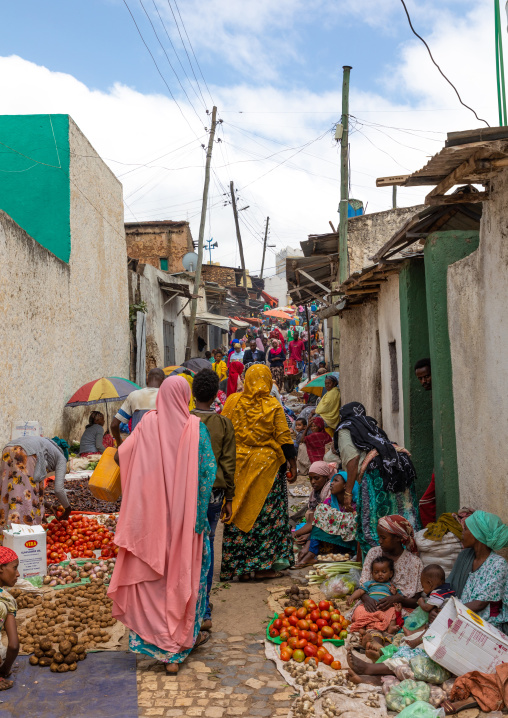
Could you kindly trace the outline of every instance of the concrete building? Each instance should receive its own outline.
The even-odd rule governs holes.
[[[286,248],[276,253],[275,258],[276,265],[275,270],[275,274],[265,277],[265,288],[266,292],[277,299],[280,307],[287,306],[290,302],[290,296],[288,290],[288,284],[286,272],[287,261],[301,257],[303,257],[303,251],[299,248],[294,248],[287,246]]]
[[[89,407],[63,410],[66,402],[82,385],[102,376],[129,377],[129,341],[127,267],[121,185],[69,116],[65,115],[0,116],[0,133],[5,144],[1,161],[4,172],[0,173],[0,304],[3,320],[0,327],[1,363],[0,444],[10,439],[12,421],[19,419],[40,421],[46,436],[78,436]]]
[[[163,221],[131,222],[125,224],[125,230],[128,256],[141,262],[171,273],[184,272],[182,257],[188,252],[194,251],[192,238],[189,223],[184,221],[161,220]]]

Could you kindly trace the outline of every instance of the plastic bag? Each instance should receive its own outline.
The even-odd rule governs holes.
[[[436,685],[432,685],[430,689],[430,694],[429,703],[437,709],[447,697],[446,693],[441,687]]]
[[[382,676],[381,680],[382,682],[382,693],[386,696],[393,687],[399,685],[400,681],[394,676]]]
[[[396,677],[401,681],[408,680],[414,680],[414,674],[408,662],[402,659],[394,659],[396,663],[392,668]]]
[[[445,716],[443,709],[437,709],[427,702],[418,700],[402,710],[397,718],[436,718]]]
[[[324,594],[327,599],[341,598],[350,594],[354,591],[356,587],[351,581],[347,579],[347,574],[344,575],[333,577],[321,584],[320,589]]]
[[[381,648],[381,657],[375,663],[382,663],[389,659],[398,652],[399,648],[397,645],[390,644]]]
[[[446,696],[448,699],[456,679],[453,677],[446,680],[442,685],[442,689],[446,692]]]
[[[448,670],[439,665],[427,656],[420,655],[410,660],[410,666],[413,671],[416,680],[421,680],[433,684],[441,684],[445,681],[450,678],[451,674]]]
[[[423,701],[428,702],[430,695],[430,686],[423,682],[419,682],[410,680],[403,680],[399,685],[393,686],[386,696],[386,702],[389,709],[399,712],[403,710],[405,707],[410,705],[417,701]]]
[[[414,631],[424,626],[428,623],[429,618],[429,614],[420,607],[418,606],[413,612],[404,619],[404,627],[410,631]]]
[[[358,569],[352,568],[348,573],[343,576],[354,585],[355,589],[360,585],[360,583],[361,571]]]

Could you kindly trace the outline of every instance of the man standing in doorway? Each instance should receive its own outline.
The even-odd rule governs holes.
[[[420,516],[424,528],[429,523],[436,521],[436,506],[435,483],[435,475],[433,472],[430,484],[420,500],[419,504]],[[432,391],[431,361],[429,357],[417,361],[414,367],[416,376],[425,391]]]
[[[111,431],[117,443],[117,447],[121,445],[122,441],[120,433],[120,425],[122,422],[128,424],[132,418],[131,431],[132,432],[145,413],[156,408],[156,400],[159,388],[166,377],[163,370],[159,368],[154,368],[149,371],[147,379],[147,386],[143,388],[130,393],[113,419],[111,425]]]

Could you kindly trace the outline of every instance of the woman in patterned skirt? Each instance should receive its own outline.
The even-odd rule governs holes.
[[[231,395],[224,406],[223,415],[231,419],[235,430],[237,454],[235,481],[235,493],[231,522],[224,527],[221,580],[230,580],[236,575],[242,580],[249,580],[253,571],[256,579],[281,577],[279,569],[288,568],[294,561],[287,502],[286,477],[286,461],[290,467],[292,484],[296,479],[295,451],[282,406],[270,393],[272,388],[272,379],[270,371],[265,365],[253,365],[246,372],[243,392]]]

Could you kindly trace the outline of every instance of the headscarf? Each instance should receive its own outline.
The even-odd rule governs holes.
[[[147,642],[171,653],[178,653],[194,645],[194,629],[202,563],[206,512],[198,511],[198,484],[200,420],[189,413],[190,387],[182,376],[171,376],[164,381],[158,392],[155,411],[148,411],[130,437],[118,448],[122,487],[122,505],[114,540],[120,549],[108,594],[113,602],[113,615]],[[208,503],[215,472],[209,472],[209,482],[201,488],[200,501]]]
[[[236,361],[231,361],[229,367],[229,372],[227,388],[227,396],[237,391],[238,379],[244,371],[244,366],[242,362]]]
[[[356,509],[356,504],[358,503],[359,493],[359,485],[356,481],[352,490],[352,505],[353,509]],[[331,500],[330,504],[333,509],[342,510],[338,500],[334,494],[331,494]],[[336,475],[340,475],[346,484],[347,482],[347,473],[344,471],[335,472],[330,481],[330,487]]]
[[[271,345],[269,350],[271,355],[277,355],[281,353],[282,351],[282,345],[280,340],[275,337],[271,340],[273,341],[273,340],[277,342],[277,347],[275,348]]]
[[[235,496],[233,502],[232,522],[245,534],[251,530],[259,514],[272,487],[280,467],[285,463],[284,453],[281,447],[286,444],[293,444],[282,406],[270,393],[272,388],[272,376],[270,370],[266,365],[256,364],[246,371],[243,393],[235,393],[228,397],[222,415],[231,419],[235,431],[237,456],[235,478]]]
[[[403,492],[415,483],[416,475],[412,461],[407,453],[397,451],[385,432],[377,425],[377,421],[372,417],[366,415],[365,407],[360,402],[350,402],[340,408],[340,423],[337,430],[346,429],[350,431],[352,441],[360,451],[367,451],[376,450],[378,454],[370,463],[372,469],[378,469],[383,480],[383,490],[393,493]]]
[[[465,519],[466,526],[476,539],[494,551],[497,551],[508,546],[508,527],[497,515],[483,511],[477,510]]]
[[[404,547],[414,553],[418,553],[417,547],[414,537],[414,531],[412,526],[408,520],[399,515],[389,515],[379,519],[378,526],[387,532],[400,538]]]
[[[316,408],[316,414],[322,417],[326,423],[331,429],[335,429],[339,422],[341,409],[340,408],[340,392],[337,385],[323,395]]]
[[[18,555],[11,549],[7,547],[1,546],[0,549],[0,565],[4,565],[12,562],[18,560]]]
[[[321,417],[314,417],[312,423],[317,426],[320,430],[314,433],[308,433],[303,439],[307,450],[309,461],[320,461],[324,458],[326,444],[331,443],[332,439],[328,433],[324,431],[325,423]]]
[[[331,481],[327,480],[321,490],[316,492],[313,488],[309,497],[308,506],[310,510],[314,510],[318,504],[322,503],[331,496]],[[309,474],[311,473],[326,477],[329,479],[337,472],[337,465],[334,463],[329,463],[322,461],[317,461],[312,463],[309,469]]]

